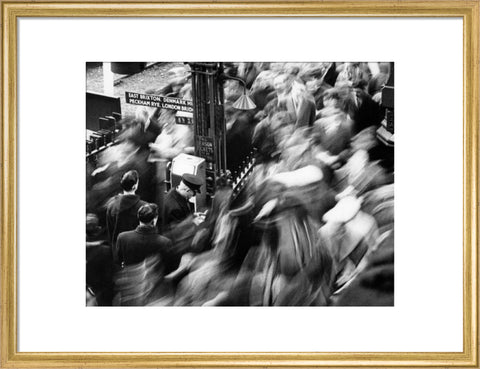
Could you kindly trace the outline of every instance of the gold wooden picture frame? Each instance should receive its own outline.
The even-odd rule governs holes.
[[[2,47],[2,145],[1,296],[1,368],[90,367],[163,367],[390,367],[478,367],[479,342],[478,337],[478,154],[479,98],[479,1],[270,1],[257,2],[217,1],[206,2],[186,1],[137,2],[101,2],[85,0],[68,2],[6,1],[1,3],[3,40]],[[272,17],[276,16],[289,17],[460,17],[463,21],[463,352],[231,352],[189,352],[135,353],[121,352],[103,353],[81,352],[19,352],[17,346],[18,317],[17,312],[18,287],[17,282],[17,199],[18,195],[17,164],[18,145],[17,134],[17,93],[18,17],[53,17],[63,17]]]

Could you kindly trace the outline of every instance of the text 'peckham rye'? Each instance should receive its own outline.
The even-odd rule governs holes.
[[[127,93],[127,103],[138,105],[168,109],[186,112],[193,112],[192,102],[191,101],[174,98],[167,97],[155,95],[132,93]]]

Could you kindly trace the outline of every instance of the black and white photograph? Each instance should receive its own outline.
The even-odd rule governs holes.
[[[86,306],[394,306],[394,61],[260,62],[92,62],[86,64]]]

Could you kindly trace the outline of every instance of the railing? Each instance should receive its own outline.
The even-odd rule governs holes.
[[[253,170],[255,163],[255,159],[252,157],[245,165],[233,182],[233,191],[232,195],[234,199],[238,196],[245,187],[248,182],[249,177],[250,177],[253,172]]]
[[[116,144],[116,135],[120,129],[119,124],[120,119],[121,121],[121,114],[115,112],[110,115],[98,118],[99,126],[100,129],[91,130],[93,129],[87,129],[86,134],[86,159],[94,158],[98,154],[107,148],[115,144]]]

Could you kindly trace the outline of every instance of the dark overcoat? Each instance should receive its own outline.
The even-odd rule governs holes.
[[[116,245],[116,241],[119,234],[126,231],[134,230],[139,223],[137,216],[138,209],[146,203],[145,201],[141,200],[138,195],[126,194],[119,194],[108,201],[107,212],[107,228],[109,240],[113,248],[114,256],[115,258]]]
[[[131,265],[140,263],[148,257],[155,255],[160,255],[164,262],[167,262],[169,255],[169,251],[171,248],[171,241],[167,238],[159,234],[156,227],[153,227],[144,225],[140,225],[134,230],[121,233],[118,237],[117,244],[118,260],[126,265]]]
[[[168,193],[165,198],[164,209],[164,223],[167,228],[182,221],[192,214],[192,209],[188,200],[177,192],[176,188],[172,188]]]

